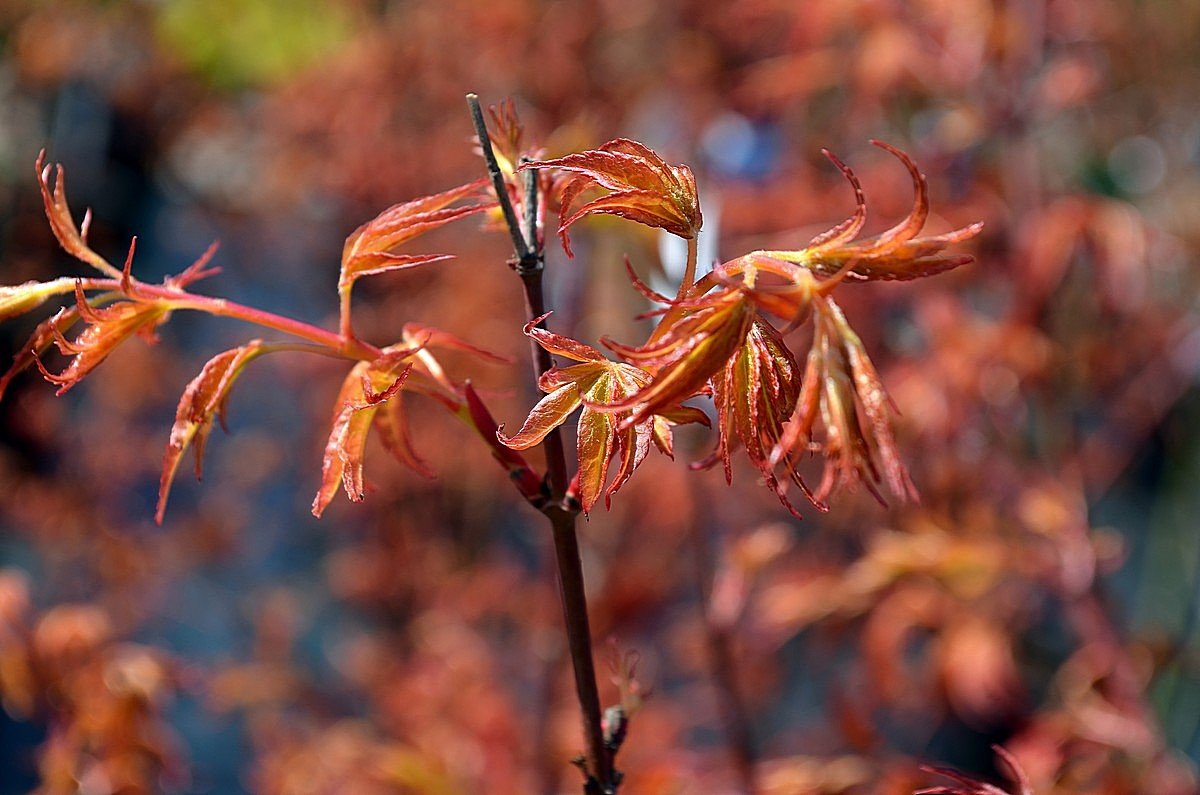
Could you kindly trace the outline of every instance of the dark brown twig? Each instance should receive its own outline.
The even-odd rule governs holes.
[[[577,695],[580,705],[587,751],[584,792],[588,795],[611,795],[617,791],[619,776],[614,769],[612,754],[605,746],[602,727],[602,715],[593,660],[591,637],[583,575],[576,531],[578,507],[566,498],[569,483],[565,450],[560,432],[556,427],[544,440],[547,464],[547,477],[551,498],[541,510],[552,525],[561,600]],[[468,93],[467,99],[480,144],[514,247],[516,258],[515,268],[522,281],[529,318],[545,315],[543,280],[543,254],[537,236],[537,174],[535,169],[526,170],[525,228],[519,223],[493,150],[477,95]],[[534,342],[530,347],[534,373],[537,379],[554,365],[549,354]]]
[[[509,198],[503,176],[490,141],[478,96],[473,93],[468,93],[467,100],[489,174],[509,231],[517,258],[523,262],[531,256],[530,248],[524,235]]]

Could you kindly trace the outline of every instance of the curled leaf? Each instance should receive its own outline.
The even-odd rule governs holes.
[[[413,369],[411,349],[389,353],[374,362],[358,362],[344,380],[335,404],[331,430],[324,453],[321,482],[311,512],[319,518],[341,485],[351,501],[358,502],[364,499],[363,461],[367,436],[380,408],[396,397]],[[396,418],[389,419],[389,432],[395,433]]]
[[[713,396],[719,432],[717,447],[711,457],[693,466],[698,468],[711,466],[721,460],[727,482],[732,480],[731,454],[739,446],[744,447],[749,460],[762,475],[767,485],[793,515],[799,518],[799,512],[788,499],[776,476],[771,454],[783,435],[784,424],[792,414],[801,390],[799,365],[778,331],[764,320],[755,320],[741,345],[713,380]],[[826,505],[816,499],[796,469],[790,466],[787,475],[819,510],[826,510]]]
[[[166,320],[171,307],[166,301],[133,299],[120,301],[104,307],[92,306],[84,294],[81,284],[76,282],[76,313],[88,326],[72,341],[68,341],[63,334],[61,321],[53,323],[49,326],[60,352],[73,357],[67,367],[59,374],[50,373],[38,359],[36,362],[44,377],[59,386],[57,394],[62,395],[94,369],[120,344],[136,333],[154,342],[154,328]],[[67,310],[63,309],[56,317],[61,320]]]
[[[611,214],[670,232],[684,238],[694,238],[703,224],[694,175],[687,165],[669,166],[657,153],[640,143],[626,139],[614,139],[596,149],[572,154],[556,159],[530,162],[527,167],[553,168],[578,175],[564,184],[560,198],[559,234],[566,253],[573,257],[568,232],[569,227],[582,218],[593,213]],[[609,192],[572,210],[577,199],[590,188],[600,188]]]
[[[39,358],[57,338],[62,337],[68,329],[78,321],[79,313],[77,307],[64,307],[56,315],[41,322],[16,354],[9,368],[0,379],[0,398],[2,398],[12,380],[22,372],[40,362]],[[91,299],[95,302],[101,299]]]
[[[874,485],[882,479],[900,499],[917,500],[917,492],[899,456],[891,426],[892,404],[857,334],[851,329],[839,307],[830,298],[818,298],[814,304],[817,310],[813,341],[808,357],[801,390],[790,418],[770,455],[771,464],[782,463],[791,470],[811,451],[820,450],[827,459],[822,480],[812,499],[820,504],[839,486],[861,481],[881,503],[883,499]]]
[[[215,418],[220,418],[224,425],[224,415],[230,390],[247,364],[267,351],[260,340],[254,340],[244,345],[221,353],[209,360],[185,389],[178,405],[175,419],[164,455],[156,513],[156,523],[162,523],[170,489],[183,455],[189,445],[193,446],[196,478],[201,478],[202,463],[206,442]]]
[[[45,164],[45,149],[39,153],[35,166],[46,214],[53,232],[60,245],[67,253],[112,278],[120,278],[122,272],[88,246],[87,239],[91,216],[90,210],[85,213],[82,223],[77,228],[67,203],[65,188],[65,170],[61,165],[53,166]],[[54,183],[51,187],[50,176],[52,169],[55,173]]]
[[[825,153],[846,177],[855,192],[856,210],[851,218],[814,238],[807,247],[798,251],[764,251],[757,254],[799,264],[819,275],[830,276],[848,267],[855,278],[866,280],[910,280],[943,272],[973,261],[970,255],[950,255],[941,253],[950,245],[978,235],[984,225],[977,223],[940,235],[917,238],[929,215],[928,187],[925,177],[907,153],[888,144],[873,140],[873,144],[895,156],[909,172],[914,188],[914,204],[907,217],[880,235],[856,242],[851,241],[861,228],[865,215],[865,204],[859,182],[851,169],[830,153]]]
[[[631,411],[614,411],[607,407],[644,389],[651,379],[648,373],[632,365],[609,361],[592,347],[537,327],[542,318],[536,318],[525,326],[525,332],[547,351],[580,362],[574,365],[550,370],[539,380],[539,387],[548,394],[533,408],[520,430],[511,437],[504,436],[502,427],[496,431],[499,441],[511,449],[524,450],[541,443],[548,433],[565,422],[576,409],[582,408],[577,427],[578,474],[575,490],[585,513],[589,512],[602,493],[607,507],[613,496],[629,479],[648,453],[652,442],[665,454],[671,455],[671,425],[691,422],[709,423],[707,417],[697,410],[676,406],[650,413],[636,422],[631,419]]]
[[[686,307],[686,313],[669,313],[649,341],[641,347],[628,346],[606,338],[601,341],[621,357],[653,375],[643,388],[609,404],[606,411],[631,411],[625,423],[640,423],[651,415],[668,409],[691,397],[704,387],[713,376],[723,368],[746,339],[757,313],[741,290],[718,290],[699,299],[676,303],[676,308]]]

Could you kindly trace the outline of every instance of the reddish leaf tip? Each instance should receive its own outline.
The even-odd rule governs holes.
[[[529,320],[523,327],[523,333],[529,336],[532,336],[532,332],[542,324],[549,316],[553,314],[553,309],[536,318]]]

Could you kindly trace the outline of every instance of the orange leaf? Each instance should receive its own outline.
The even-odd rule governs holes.
[[[914,188],[914,204],[908,216],[891,228],[876,237],[855,242],[851,240],[861,228],[865,213],[865,205],[860,185],[852,170],[830,153],[825,153],[846,177],[855,191],[856,211],[851,218],[813,239],[806,248],[798,251],[764,251],[756,254],[800,264],[818,275],[831,276],[848,267],[855,277],[866,280],[909,280],[940,273],[973,261],[969,255],[948,255],[940,253],[949,245],[969,239],[981,231],[983,224],[977,223],[937,236],[917,237],[929,215],[928,187],[925,177],[906,153],[886,143],[872,140],[873,144],[895,156],[909,172]]]
[[[387,264],[388,260],[379,256],[417,236],[457,219],[487,209],[487,204],[474,204],[451,208],[447,206],[478,192],[488,181],[481,179],[441,193],[394,205],[358,228],[346,239],[343,251],[339,290],[347,289],[359,276],[381,272],[397,267],[411,267],[413,263],[405,257],[398,258],[390,268]]]
[[[526,450],[541,443],[549,432],[560,425],[579,407],[582,402],[578,386],[574,381],[567,380],[556,390],[550,393],[535,405],[520,429],[514,436],[508,437],[503,434],[503,424],[497,431],[498,439],[509,448],[516,450]]]
[[[410,268],[427,263],[449,259],[453,255],[396,255],[391,250],[417,236],[457,219],[487,210],[492,203],[470,204],[457,207],[448,207],[453,203],[480,192],[488,182],[485,178],[441,193],[392,206],[354,231],[345,241],[338,286],[341,303],[341,327],[343,335],[350,336],[350,294],[355,281],[363,276]]]
[[[604,144],[597,149],[568,155],[561,158],[528,163],[526,167],[554,168],[579,175],[565,184],[560,199],[559,234],[567,254],[573,257],[567,228],[590,213],[613,214],[649,226],[663,229],[684,238],[694,238],[703,224],[694,176],[687,165],[670,166],[654,151],[633,140],[617,139]],[[572,212],[572,206],[583,193],[592,188],[604,189],[611,192],[586,204]]]
[[[663,321],[649,343],[641,347],[627,346],[605,338],[602,342],[620,356],[653,373],[653,377],[644,388],[608,405],[604,410],[633,410],[626,422],[636,424],[693,396],[724,366],[746,338],[756,315],[754,308],[739,290],[723,290],[687,303],[688,314],[672,314]]]
[[[158,524],[162,523],[169,492],[182,457],[188,446],[194,442],[195,471],[197,479],[201,478],[202,462],[206,442],[215,417],[223,419],[229,392],[244,368],[249,362],[266,352],[260,340],[253,340],[245,345],[221,353],[209,360],[198,375],[186,387],[178,405],[175,420],[164,455],[157,507],[155,517]]]
[[[579,360],[580,364],[548,370],[539,380],[539,387],[548,394],[532,410],[519,432],[511,438],[496,432],[500,442],[513,449],[524,450],[540,443],[550,431],[564,423],[574,411],[583,405],[577,427],[578,493],[584,513],[589,512],[602,492],[607,506],[613,496],[629,479],[648,453],[651,441],[665,454],[671,455],[671,425],[692,422],[708,423],[707,417],[696,409],[674,406],[647,415],[643,421],[631,422],[631,411],[612,410],[610,406],[645,388],[651,379],[648,373],[635,366],[606,360],[599,352],[589,346],[536,327],[541,317],[525,325],[525,333],[533,338],[548,351]],[[614,460],[618,463],[611,483],[605,487]]]
[[[512,364],[511,357],[498,354],[470,343],[451,333],[432,327],[410,322],[405,324],[402,329],[404,339],[407,344],[414,347],[436,347],[460,351],[471,354],[480,359],[499,364]]]
[[[548,313],[527,322],[523,328],[523,333],[532,338],[547,352],[580,362],[601,362],[606,361],[604,355],[592,347],[572,339],[553,333],[539,326],[552,313]]]
[[[73,342],[65,339],[59,324],[51,324],[50,328],[60,351],[73,357],[67,367],[60,374],[51,374],[37,359],[36,363],[47,380],[59,385],[58,395],[64,394],[101,363],[120,344],[136,333],[153,342],[153,328],[166,320],[170,308],[166,302],[151,300],[125,300],[103,307],[94,307],[88,301],[80,284],[76,282],[76,312],[88,325]],[[55,316],[61,318],[66,310]]]
[[[10,367],[0,379],[0,398],[2,398],[13,378],[39,361],[39,356],[47,350],[52,343],[79,320],[79,310],[75,307],[64,307],[56,315],[41,322],[16,354]]]
[[[367,436],[379,410],[396,397],[413,370],[412,357],[416,351],[406,349],[387,353],[375,362],[358,362],[344,380],[335,404],[330,435],[324,453],[321,483],[312,506],[312,513],[319,518],[341,485],[349,499],[356,502],[364,499],[363,461]],[[385,419],[387,441],[399,443],[397,414]],[[407,450],[400,450],[399,459],[406,464]],[[414,467],[424,475],[428,470],[421,464]]]
[[[90,210],[85,213],[82,224],[77,228],[68,206],[65,191],[65,171],[61,165],[55,166],[45,165],[45,150],[41,150],[35,164],[46,214],[53,232],[61,247],[69,254],[113,278],[120,278],[122,272],[86,245],[91,216]],[[56,174],[53,189],[50,183],[50,174],[53,167]]]
[[[615,454],[615,422],[609,417],[591,410],[586,410],[581,413],[577,429],[579,498],[584,512],[589,512],[602,490],[607,477],[609,465]]]

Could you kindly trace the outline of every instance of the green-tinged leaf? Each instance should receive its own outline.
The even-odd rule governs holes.
[[[74,290],[76,279],[69,277],[64,277],[48,282],[40,282],[32,281],[12,286],[0,286],[0,322],[18,316],[39,307],[52,295],[68,293]]]
[[[579,466],[578,470],[579,496],[583,511],[588,513],[601,493],[608,473],[609,465],[615,452],[615,423],[609,418],[597,412],[585,409],[581,414],[577,431]]]
[[[525,331],[552,352],[564,352],[573,358],[589,356],[580,363],[566,368],[549,370],[539,378],[539,387],[549,394],[534,407],[519,433],[509,439],[498,432],[499,441],[511,448],[523,450],[542,442],[550,431],[564,423],[575,409],[583,405],[577,427],[578,495],[584,512],[589,512],[603,492],[607,507],[612,497],[629,479],[647,455],[652,441],[667,455],[671,454],[671,425],[677,422],[708,422],[707,417],[696,409],[674,406],[664,409],[665,416],[650,415],[642,422],[630,423],[630,411],[611,411],[611,404],[639,391],[651,381],[648,373],[632,365],[589,358],[600,353],[588,346],[535,328],[540,318],[525,326]],[[615,469],[611,483],[605,487],[610,471]]]
[[[610,507],[612,497],[630,478],[635,470],[648,455],[652,438],[655,433],[655,426],[660,417],[654,417],[653,421],[622,429],[617,429],[614,435],[616,446],[614,458],[618,459],[620,463],[611,483],[604,491],[606,508]],[[669,443],[668,442],[666,455],[671,456]]]

